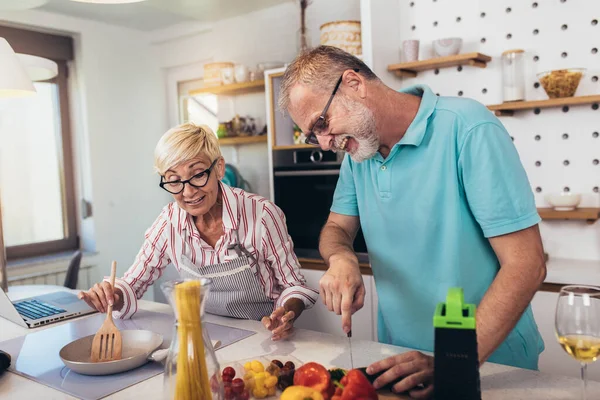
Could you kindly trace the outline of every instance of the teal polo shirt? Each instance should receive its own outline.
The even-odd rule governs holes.
[[[418,85],[401,91],[422,97],[418,113],[401,140],[394,145],[386,159],[378,153],[372,158],[358,164],[346,156],[342,164],[331,211],[340,214],[359,217],[366,243],[376,285],[379,304],[378,321],[378,338],[380,342],[433,352],[434,344],[434,331],[432,319],[436,305],[444,301],[449,287],[463,287],[466,302],[479,304],[498,272],[500,265],[488,239],[531,227],[540,221],[529,182],[511,138],[499,120],[482,104],[471,99],[437,96],[426,86]],[[539,353],[545,348],[529,305],[514,329],[488,361],[530,369],[537,369]]]

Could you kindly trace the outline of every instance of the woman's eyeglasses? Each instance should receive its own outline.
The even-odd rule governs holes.
[[[196,188],[201,188],[207,185],[212,170],[218,160],[218,158],[212,162],[209,168],[193,176],[187,180],[164,181],[164,176],[161,176],[161,179],[159,185],[161,188],[172,194],[177,194],[181,193],[184,189],[186,183]]]
[[[307,135],[305,141],[306,144],[315,145],[319,145],[318,141],[317,136],[326,126],[326,115],[332,101],[341,84],[343,77],[343,73],[338,80],[332,93],[323,111],[313,125]],[[360,69],[352,69],[358,73]]]

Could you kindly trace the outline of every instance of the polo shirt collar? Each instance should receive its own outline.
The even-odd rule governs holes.
[[[400,145],[410,145],[419,146],[422,142],[425,135],[429,117],[433,114],[439,97],[433,93],[427,85],[415,85],[400,90],[400,92],[415,95],[421,97],[421,101],[418,112],[402,138],[398,143]]]

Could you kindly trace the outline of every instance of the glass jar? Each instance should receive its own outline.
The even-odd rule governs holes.
[[[208,400],[213,399],[220,400],[224,399],[224,391],[220,371],[220,367],[215,355],[210,339],[202,324],[204,313],[204,306],[210,287],[211,282],[207,279],[186,279],[166,282],[162,284],[161,288],[174,310],[175,318],[171,343],[165,364],[164,381],[165,398],[181,400]]]
[[[524,50],[520,49],[513,50],[508,50],[502,53],[502,70],[503,100],[504,102],[521,101],[525,99],[524,65],[525,60],[524,56],[525,56]]]

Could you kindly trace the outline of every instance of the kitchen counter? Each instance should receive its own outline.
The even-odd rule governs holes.
[[[540,290],[547,291],[558,292],[562,286],[572,284],[580,284],[600,286],[600,261],[579,260],[569,259],[549,258],[546,263],[547,269],[547,276]],[[326,271],[327,268],[325,263],[322,259],[310,258],[298,258],[303,269]],[[362,275],[373,275],[370,264],[366,263],[359,263]]]
[[[266,354],[273,354],[282,356],[291,355],[305,362],[315,361],[327,366],[349,367],[350,360],[346,338],[308,330],[298,330],[292,340],[274,343],[258,321],[243,321],[208,315],[206,321],[256,331],[256,335],[239,342],[218,350],[216,354],[221,363],[253,357]],[[481,382],[484,400],[503,399],[545,399],[580,399],[580,381],[574,378],[555,376],[494,364],[487,363],[481,367]],[[0,378],[0,398],[37,399],[72,399],[72,397],[12,373],[4,373]],[[355,366],[365,366],[380,359],[409,350],[403,348],[362,340],[353,340],[353,354]],[[155,399],[160,398],[163,384],[163,376],[159,375],[108,397],[112,399],[129,399],[134,398]],[[31,331],[2,319],[1,322],[0,341],[23,335]],[[171,308],[164,304],[140,300],[140,308],[153,311],[169,313]],[[588,385],[589,399],[600,399],[600,382],[590,381]],[[573,360],[573,368],[577,369],[579,365]]]

